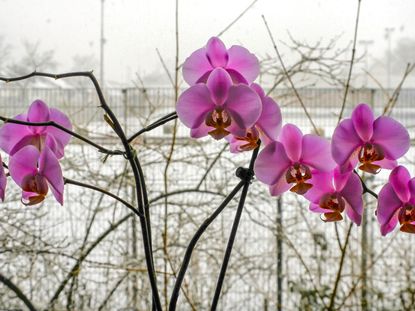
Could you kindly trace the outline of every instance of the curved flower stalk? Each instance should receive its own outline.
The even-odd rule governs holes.
[[[253,127],[249,128],[245,136],[236,136],[232,134],[226,136],[226,138],[230,144],[230,151],[233,153],[252,150],[258,146],[258,139],[265,145],[269,144],[272,141],[277,140],[282,124],[282,117],[280,108],[276,102],[270,97],[266,96],[261,86],[253,82],[250,87],[258,94],[261,99],[262,107],[262,111],[260,116]]]
[[[365,104],[360,104],[353,110],[351,119],[345,119],[338,125],[333,134],[332,143],[332,154],[333,158],[341,168],[342,172],[353,169],[359,162],[359,169],[369,173],[375,174],[379,172],[381,168],[389,169],[393,169],[397,164],[396,160],[403,156],[409,150],[410,140],[408,132],[400,123],[390,117],[382,116],[375,119],[371,108]]]
[[[71,135],[51,126],[28,126],[19,124],[7,123],[0,128],[0,148],[8,154],[12,156],[21,149],[28,145],[34,145],[40,152],[47,146],[52,150],[58,159],[62,158],[64,155],[64,148],[70,142]],[[66,115],[57,109],[48,107],[42,100],[35,100],[30,106],[28,112],[14,117],[17,120],[35,123],[47,122],[52,121],[63,126],[68,129],[73,129],[70,121]]]
[[[261,151],[255,164],[255,174],[259,180],[270,186],[270,192],[272,196],[277,196],[288,190],[300,194],[304,194],[313,186],[310,180],[313,176],[312,170],[316,170],[328,172],[334,169],[335,163],[331,157],[329,141],[316,135],[311,134],[303,135],[300,129],[292,124],[286,124],[282,129],[279,137],[279,141],[275,141],[269,144]]]
[[[311,202],[309,207],[310,211],[323,214],[324,216],[323,220],[327,222],[339,221],[343,219],[342,213],[345,211],[348,217],[357,225],[361,224],[363,209],[363,200],[361,195],[363,192],[363,188],[359,177],[352,171],[342,174],[337,166],[333,171],[328,172],[312,171],[312,177],[309,182],[314,186],[303,196]]]
[[[399,221],[401,231],[409,233],[415,233],[415,178],[411,178],[407,169],[402,166],[398,166],[390,172],[389,181],[381,190],[379,194],[377,212],[377,218],[381,226],[381,234],[385,235],[393,231]]]
[[[225,46],[221,40],[216,37],[212,37],[207,43],[205,47],[199,49],[192,53],[186,60],[183,65],[183,79],[190,85],[194,85],[198,83],[205,83],[212,71],[216,68],[222,68],[227,71],[234,83],[239,83],[250,84],[256,79],[259,74],[259,62],[256,56],[248,51],[247,49],[241,46],[235,45],[228,49]]]
[[[57,201],[63,206],[63,198],[64,182],[60,165],[56,156],[52,150],[47,146],[44,147],[41,152],[31,144],[22,148],[11,157],[9,163],[9,171],[12,178],[22,189],[22,202],[26,205],[33,205],[42,202],[45,198],[48,192],[49,186]]]
[[[1,154],[0,156],[0,199],[4,202],[6,188],[7,182],[7,177],[4,169]]]
[[[216,68],[212,72],[208,79],[206,84],[200,83],[192,86],[181,94],[178,100],[176,109],[179,118],[187,127],[191,128],[191,137],[198,138],[209,135],[216,139],[220,139],[231,133],[238,136],[245,136],[247,129],[253,126],[260,116],[262,108],[261,100],[255,91],[248,86],[243,84],[233,85],[230,75],[223,68]]]

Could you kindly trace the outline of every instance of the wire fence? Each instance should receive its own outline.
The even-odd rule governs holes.
[[[145,267],[138,221],[123,207],[96,193],[67,185],[65,191],[65,203],[62,208],[50,199],[37,208],[25,208],[19,203],[19,190],[11,185],[0,213],[0,271],[11,278],[41,310],[151,310],[151,300]],[[232,255],[219,306],[220,310],[319,310],[328,303],[337,273],[340,256],[338,240],[344,241],[348,223],[335,224],[322,222],[316,214],[309,213],[306,201],[287,193],[279,200],[269,196],[267,188],[254,181],[249,194]],[[143,164],[151,202],[151,218],[153,229],[154,256],[159,287],[163,302],[168,298],[187,245],[192,235],[205,218],[211,214],[238,181],[235,175],[236,167],[248,165],[249,154],[232,155],[226,150],[218,160],[213,161],[225,144],[207,139],[191,140],[188,129],[178,124],[177,142],[167,177],[167,206],[163,197],[166,193],[164,178],[165,163],[172,139],[173,123],[168,123],[139,138],[133,143]],[[413,236],[397,232],[382,238],[374,214],[375,202],[367,195],[364,225],[353,228],[336,302],[337,309],[347,310],[411,310],[415,301]],[[68,114],[72,121],[76,132],[111,148],[121,147],[103,117],[95,91],[91,89],[28,89],[8,87],[0,88],[0,114],[9,118],[24,112],[32,101],[38,98]],[[235,199],[209,229],[199,242],[192,259],[179,301],[178,310],[208,310],[237,204]],[[73,138],[62,164],[65,176],[109,189],[134,202],[132,178],[123,158],[114,156],[104,160],[103,155]],[[105,97],[129,135],[158,118],[174,110],[174,94],[172,89],[105,89]],[[330,89],[301,89],[300,93],[315,123],[328,138],[336,125],[344,90]],[[313,131],[293,93],[287,89],[277,89],[270,94],[281,106],[284,123],[296,123],[305,134]],[[343,116],[348,117],[355,104],[366,101],[379,116],[390,100],[383,90],[363,89],[351,91]],[[415,89],[403,89],[391,115],[403,123],[414,138],[415,112]],[[0,286],[0,310],[22,309],[22,304],[7,287]],[[382,172],[369,182],[377,192],[384,183],[388,172]],[[402,162],[414,174],[414,151],[412,147]]]

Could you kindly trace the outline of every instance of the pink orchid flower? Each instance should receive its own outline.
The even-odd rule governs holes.
[[[261,99],[262,105],[262,111],[260,116],[254,126],[247,130],[246,136],[236,136],[231,134],[226,137],[230,144],[230,152],[235,153],[256,149],[259,138],[265,146],[266,145],[273,141],[277,140],[281,128],[282,120],[281,110],[276,102],[270,97],[266,96],[262,88],[258,84],[254,83],[250,87],[258,94]]]
[[[230,75],[223,68],[216,68],[212,72],[208,79],[206,84],[202,83],[197,84],[191,87],[182,93],[178,100],[176,110],[179,118],[187,127],[191,128],[191,136],[197,138],[209,135],[216,139],[220,139],[231,133],[238,136],[245,136],[247,129],[253,126],[260,116],[262,107],[260,97],[248,86],[243,84],[233,85]]]
[[[272,142],[265,147],[260,153],[256,161],[254,170],[256,175],[259,180],[270,186],[270,192],[272,196],[277,196],[288,190],[300,194],[304,194],[313,186],[309,181],[313,177],[312,170],[314,169],[327,172],[334,169],[335,163],[331,157],[329,141],[316,135],[311,134],[303,135],[300,129],[292,124],[287,124],[282,128],[278,141]]]
[[[347,215],[355,224],[360,225],[363,211],[363,198],[362,200],[363,188],[360,179],[352,170],[342,174],[339,168],[337,167],[331,172],[312,171],[312,177],[309,182],[314,186],[303,196],[311,202],[309,207],[310,211],[323,214],[324,216],[323,220],[329,222],[343,220],[342,212],[345,211]]]
[[[7,177],[4,169],[2,159],[0,154],[0,199],[4,202],[6,186],[7,184]]]
[[[411,178],[407,169],[402,166],[398,166],[390,172],[389,181],[381,190],[378,197],[377,218],[381,226],[381,234],[384,236],[393,230],[399,221],[400,225],[400,231],[411,233],[415,233],[415,178]]]
[[[33,145],[40,151],[47,145],[55,154],[59,159],[63,157],[64,153],[64,148],[68,143],[71,137],[70,135],[54,127],[48,126],[29,126],[10,123],[5,123],[0,129],[0,148],[2,149],[11,156],[25,146],[29,145]],[[14,119],[27,122],[39,123],[53,121],[63,126],[68,129],[73,129],[70,121],[66,115],[57,109],[48,107],[42,100],[35,100],[31,105],[27,113],[18,115]]]
[[[369,173],[375,174],[379,172],[381,168],[392,169],[397,165],[396,160],[401,157],[408,151],[410,142],[408,131],[397,121],[387,116],[380,116],[375,120],[371,108],[365,104],[360,104],[353,110],[351,119],[344,119],[337,127],[334,132],[332,140],[332,157],[336,161],[343,171],[347,170],[351,170],[360,162],[359,169]]]
[[[206,82],[211,72],[216,68],[223,68],[228,72],[234,83],[242,83],[249,84],[253,82],[259,74],[259,64],[258,59],[245,48],[237,45],[232,46],[231,48],[227,49],[221,40],[216,37],[212,37],[208,42],[206,46],[193,52],[186,60],[183,65],[183,76],[185,81],[190,85],[202,82]]]
[[[50,187],[53,194],[57,201],[63,206],[63,198],[64,182],[61,169],[58,160],[52,150],[47,146],[44,147],[40,153],[36,147],[29,145],[22,148],[11,157],[9,163],[9,171],[12,178],[22,189],[22,202],[26,205],[33,205],[42,202],[45,198],[48,192],[48,188]]]

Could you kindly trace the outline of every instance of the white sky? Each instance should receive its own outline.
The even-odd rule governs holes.
[[[19,55],[19,49],[23,40],[40,41],[43,49],[54,49],[60,72],[71,69],[73,56],[81,54],[95,54],[99,59],[100,19],[101,0],[0,0],[0,35],[5,36],[7,42],[15,48],[14,55]],[[169,67],[173,69],[173,62],[175,51],[174,0],[105,0],[105,36],[107,40],[105,51],[105,74],[107,80],[127,83],[133,79],[136,71],[142,75],[163,71],[155,50],[160,50]],[[259,0],[251,10],[222,37],[227,46],[237,43],[242,44],[255,53],[261,55],[274,53],[260,15],[264,13],[277,40],[287,40],[287,29],[291,32],[294,38],[312,43],[319,39],[330,40],[334,35],[343,34],[341,42],[345,44],[353,38],[354,25],[356,14],[357,0]],[[204,45],[209,37],[218,33],[253,1],[251,0],[179,0],[180,56],[181,62],[194,50]],[[369,39],[374,40],[374,45],[370,47],[371,57],[379,57],[385,53],[386,43],[384,36],[385,27],[396,27],[392,38],[393,42],[403,37],[415,38],[415,0],[362,0],[359,33],[358,40]]]

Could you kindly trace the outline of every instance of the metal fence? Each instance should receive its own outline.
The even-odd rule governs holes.
[[[59,208],[51,199],[38,208],[23,207],[18,202],[19,190],[10,185],[7,201],[0,210],[0,272],[11,277],[40,309],[64,310],[150,310],[151,303],[144,265],[138,223],[120,206],[96,193],[66,186],[65,205]],[[270,197],[265,187],[255,182],[251,188],[232,256],[219,309],[224,310],[274,310],[280,305],[283,310],[320,310],[329,299],[337,273],[340,253],[337,239],[343,240],[348,225],[341,222],[336,230],[333,224],[323,223],[316,215],[309,212],[305,201],[287,193],[280,201]],[[136,141],[135,146],[142,160],[153,205],[151,209],[156,268],[162,297],[168,297],[188,241],[206,216],[210,214],[237,182],[234,172],[239,165],[247,165],[249,154],[233,155],[226,151],[215,164],[196,192],[197,185],[224,144],[206,139],[196,141],[188,138],[188,129],[178,124],[177,143],[168,175],[168,193],[180,190],[176,195],[169,196],[167,206],[161,197],[165,194],[164,169],[172,138],[173,124],[166,124]],[[412,305],[414,299],[413,272],[413,236],[397,233],[381,238],[374,214],[375,202],[366,196],[365,224],[353,230],[335,305],[341,310],[401,310]],[[20,89],[7,86],[0,89],[0,115],[11,117],[23,112],[34,99],[39,98],[69,114],[77,132],[107,146],[116,147],[117,141],[104,120],[95,91],[91,89]],[[179,310],[208,310],[220,265],[234,215],[236,201],[232,203],[202,238],[192,260],[179,303]],[[124,160],[112,156],[104,162],[101,154],[73,138],[63,162],[65,176],[108,188],[133,201],[130,175],[124,169]],[[174,111],[174,92],[170,89],[105,89],[106,98],[127,132],[131,134],[165,114]],[[344,90],[330,89],[302,89],[300,93],[315,123],[328,138],[336,125]],[[309,122],[290,89],[276,89],[271,94],[281,106],[284,122],[296,123],[305,133],[313,131]],[[413,139],[415,119],[415,89],[403,89],[391,114],[405,125]],[[343,116],[348,116],[356,103],[367,102],[379,115],[389,100],[384,90],[361,89],[351,91]],[[22,303],[4,286],[0,286],[0,309],[22,309]],[[414,151],[412,147],[403,161],[414,174]],[[385,182],[387,175],[384,171],[371,182],[376,191]],[[63,283],[63,288],[54,304],[49,304]]]

